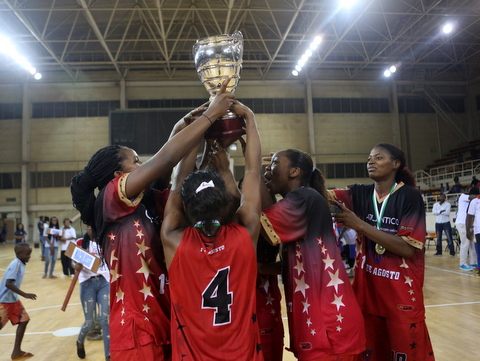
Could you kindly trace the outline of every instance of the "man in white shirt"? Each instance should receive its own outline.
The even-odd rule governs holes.
[[[434,204],[432,213],[437,216],[436,219],[436,224],[437,244],[435,256],[442,256],[442,232],[444,231],[447,237],[448,246],[450,250],[450,256],[453,257],[455,256],[455,252],[452,237],[452,230],[450,222],[450,212],[451,206],[449,202],[446,202],[446,197],[444,194],[440,194],[439,201]]]
[[[470,271],[474,268],[478,267],[477,256],[475,249],[474,242],[467,238],[467,230],[466,225],[467,211],[469,208],[471,200],[475,199],[479,194],[479,189],[476,187],[471,187],[468,193],[461,194],[458,200],[458,208],[455,222],[458,233],[460,237],[460,270]],[[470,259],[470,263],[468,263],[468,258]]]
[[[475,247],[477,251],[477,259],[480,253],[479,249],[480,237],[480,199],[477,197],[471,201],[470,205],[468,209],[466,221],[467,237],[468,239],[472,240],[475,235]],[[475,275],[480,277],[480,271]],[[478,187],[477,190],[478,193]],[[473,225],[473,230],[472,228]]]

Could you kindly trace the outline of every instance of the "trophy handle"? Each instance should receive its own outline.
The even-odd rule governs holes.
[[[242,32],[238,30],[235,30],[233,34],[231,35],[234,40],[235,44],[235,46],[238,50],[239,49],[238,55],[239,53],[239,59],[242,59],[243,57],[243,42],[244,40]]]

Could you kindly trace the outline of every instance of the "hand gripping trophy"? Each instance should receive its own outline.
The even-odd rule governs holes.
[[[192,50],[198,75],[207,90],[210,94],[210,101],[214,98],[220,89],[221,85],[226,78],[232,77],[227,87],[227,91],[234,92],[239,82],[242,65],[243,47],[243,36],[241,32],[237,30],[232,34],[227,34],[208,37],[197,40]],[[225,148],[232,143],[245,133],[243,129],[245,123],[242,117],[229,110],[221,119],[213,124],[207,131],[205,135],[205,139],[217,139]]]

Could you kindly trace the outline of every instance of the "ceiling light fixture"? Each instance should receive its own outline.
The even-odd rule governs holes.
[[[351,8],[356,2],[356,0],[340,0],[339,3],[340,8]]]
[[[442,30],[444,34],[449,34],[453,29],[453,25],[450,23],[448,23],[443,26]]]
[[[295,70],[291,71],[294,76],[298,76],[299,72],[301,72],[302,68],[313,54],[313,51],[317,49],[318,46],[321,42],[321,36],[316,36],[310,44],[309,47],[304,53],[298,61],[297,65],[295,66]]]
[[[32,75],[34,75],[34,78],[37,80],[41,79],[41,74],[37,72],[36,68],[31,65],[25,57],[18,53],[14,46],[8,38],[0,34],[0,52],[11,58],[15,61]]]

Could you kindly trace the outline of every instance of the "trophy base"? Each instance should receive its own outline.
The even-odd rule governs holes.
[[[241,137],[245,132],[244,128],[245,126],[245,122],[243,118],[232,112],[228,111],[224,116],[220,118],[206,131],[205,136],[206,139],[213,139],[234,138],[235,140]]]

